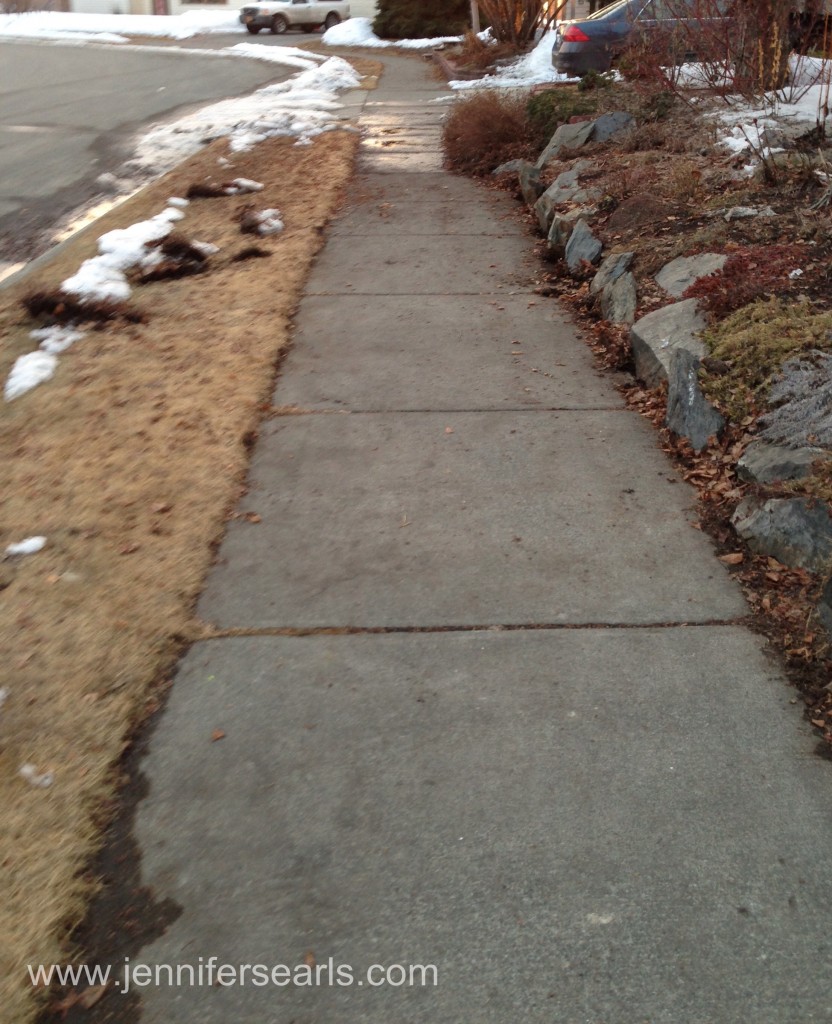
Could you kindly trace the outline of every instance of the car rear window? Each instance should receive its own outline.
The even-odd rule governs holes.
[[[615,0],[617,1],[597,11],[586,18],[580,20],[591,21],[600,20],[604,19],[617,20],[631,16],[646,0]]]

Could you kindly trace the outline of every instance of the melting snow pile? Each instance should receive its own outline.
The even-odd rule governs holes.
[[[179,16],[90,14],[47,11],[35,11],[18,14],[0,15],[0,36],[14,37],[64,39],[80,41],[126,42],[127,35],[184,39],[198,34],[240,32],[244,30],[238,19],[237,12],[208,10],[188,12]]]
[[[452,36],[416,39],[392,40],[381,39],[372,31],[372,18],[351,18],[325,31],[322,40],[324,44],[332,46],[358,46],[380,48],[393,46],[408,49],[430,49],[449,43],[460,42],[461,36]]]
[[[4,386],[4,397],[6,401],[11,401],[51,377],[57,365],[57,355],[64,351],[82,337],[84,333],[71,327],[56,326],[31,331],[30,336],[40,342],[38,350],[25,354],[16,360]]]
[[[148,220],[131,225],[127,228],[113,230],[100,237],[98,243],[99,255],[85,261],[76,274],[63,282],[60,289],[84,301],[124,301],[129,297],[131,290],[124,272],[140,263],[146,255],[149,243],[160,240],[170,233],[174,222],[185,216],[178,208],[168,207],[163,212]]]
[[[76,273],[62,283],[61,290],[83,302],[124,301],[132,292],[125,273],[131,268],[158,257],[158,253],[148,248],[153,242],[159,241],[169,234],[175,222],[185,216],[181,209],[169,205],[163,212],[148,220],[108,232],[98,239],[99,255],[85,261]],[[82,337],[84,333],[71,326],[56,326],[31,331],[31,337],[40,342],[39,349],[19,357],[15,362],[4,386],[4,399],[11,401],[49,379],[54,374],[58,361],[57,356]]]
[[[4,397],[6,401],[11,401],[52,377],[58,362],[56,355],[38,350],[19,357],[15,362],[10,372],[4,387]]]
[[[270,208],[256,212],[247,212],[242,219],[242,230],[246,233],[253,233],[262,236],[272,235],[282,232],[285,226],[281,218],[280,211],[274,208]]]
[[[569,76],[559,74],[552,65],[552,54],[555,32],[553,30],[544,34],[534,48],[528,53],[504,68],[498,74],[490,75],[482,79],[469,81],[453,81],[449,83],[451,88],[457,90],[492,88],[522,88],[540,84],[562,81],[570,81]]]
[[[261,141],[274,137],[294,137],[300,142],[307,142],[316,136],[339,126],[337,112],[341,107],[336,95],[340,90],[358,87],[360,76],[348,62],[338,57],[325,58],[307,53],[306,57],[323,62],[314,64],[287,81],[263,87],[250,95],[226,100],[205,107],[173,123],[158,127],[142,139],[139,155],[128,165],[131,173],[162,173],[201,148],[207,139],[225,136],[229,138],[232,151],[244,151]]]
[[[769,94],[764,105],[756,106],[746,103],[739,103],[717,114],[723,128],[717,142],[728,150],[737,154],[750,150],[755,156],[766,158],[781,150],[768,143],[770,129],[775,134],[778,127],[793,125],[804,126],[808,133],[819,120],[824,120],[827,113],[824,108],[826,92],[832,72],[832,61],[793,55],[790,61],[790,82],[777,94]],[[755,168],[753,162],[745,169],[750,172]]]

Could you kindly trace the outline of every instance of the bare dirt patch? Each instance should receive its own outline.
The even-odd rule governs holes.
[[[9,694],[0,716],[0,801],[3,807],[0,898],[0,1003],[5,1021],[27,1022],[37,1010],[24,965],[62,961],[62,941],[81,917],[95,882],[82,874],[96,848],[117,779],[113,770],[134,728],[156,705],[182,644],[192,635],[191,611],[227,518],[242,492],[245,467],[306,276],[350,176],[358,137],[350,131],[325,133],[308,147],[274,139],[245,154],[230,154],[224,141],[216,142],[72,241],[23,283],[0,292],[0,374],[4,379],[17,356],[36,347],[28,332],[39,324],[21,305],[26,292],[53,292],[94,251],[100,234],[158,214],[169,196],[184,195],[191,183],[246,177],[266,185],[257,194],[193,200],[176,230],[189,238],[220,246],[199,274],[135,285],[129,304],[147,320],[88,325],[88,335],[62,356],[54,379],[0,408],[0,547],[36,533],[49,538],[40,553],[0,563],[0,657]],[[240,232],[240,213],[252,202],[259,208],[279,207],[285,232],[257,240]],[[55,774],[50,788],[35,788],[17,774],[25,762]]]

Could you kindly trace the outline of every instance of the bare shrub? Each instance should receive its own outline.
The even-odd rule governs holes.
[[[485,40],[471,30],[465,33],[458,55],[455,58],[455,63],[464,70],[483,71],[493,66],[496,62],[509,59],[518,55],[518,48],[513,43],[503,43]]]
[[[493,90],[483,90],[456,102],[447,117],[443,129],[443,146],[448,166],[453,170],[474,175],[487,175],[502,162],[517,158],[528,158],[536,154],[531,138],[531,133],[527,111],[527,97],[503,94]]]
[[[479,0],[479,8],[490,24],[492,34],[499,42],[510,43],[517,47],[524,47],[533,40],[538,29],[545,31],[552,27],[566,5],[567,0],[556,0],[548,3],[543,0]]]
[[[649,31],[636,29],[621,59],[622,72],[642,89],[668,90],[685,97],[691,87],[723,95],[738,93],[745,98],[758,97],[768,92],[789,88],[796,78],[790,71],[789,53],[794,50],[803,55],[828,32],[828,21],[822,16],[819,1],[807,0],[801,14],[795,13],[797,5],[778,0],[692,0],[662,0],[673,25],[665,30],[652,25]],[[695,70],[684,64],[696,61]],[[796,77],[805,80],[807,74],[801,73]]]

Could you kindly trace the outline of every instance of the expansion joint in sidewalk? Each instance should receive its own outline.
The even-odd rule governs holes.
[[[544,413],[607,413],[632,412],[628,407],[619,405],[612,406],[602,405],[593,406],[546,406],[536,407],[524,406],[499,408],[489,407],[482,408],[472,407],[444,408],[411,408],[407,409],[391,408],[348,409],[328,408],[305,408],[294,406],[279,406],[268,409],[266,415],[273,418],[314,415],[427,415],[493,414]]]
[[[459,624],[419,626],[331,626],[309,627],[242,627],[220,628],[206,627],[206,632],[199,637],[199,641],[251,637],[288,637],[347,636],[401,634],[440,634],[490,632],[549,632],[627,630],[686,629],[748,626],[750,619],[749,615],[725,619],[721,618],[695,621],[661,621],[638,623],[605,622],[569,623]]]

